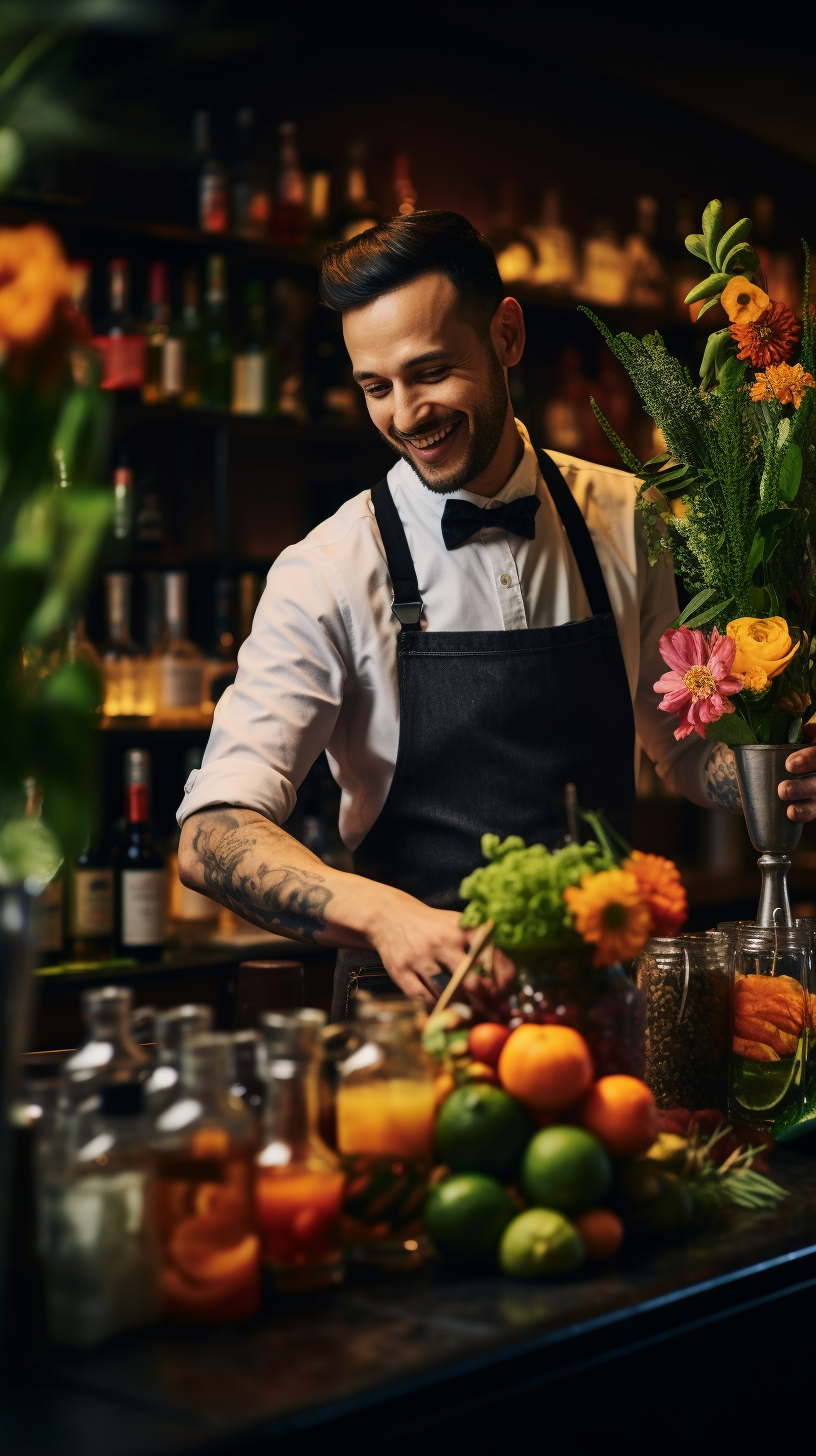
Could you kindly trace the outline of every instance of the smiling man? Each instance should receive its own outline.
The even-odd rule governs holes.
[[[553,844],[565,835],[565,784],[575,783],[580,804],[603,809],[622,833],[628,834],[634,801],[635,730],[660,773],[698,804],[739,808],[731,751],[695,738],[678,744],[652,686],[664,669],[657,640],[678,609],[668,558],[649,568],[635,515],[633,477],[549,451],[537,455],[510,405],[507,373],[523,355],[524,321],[518,302],[505,296],[493,254],[482,236],[456,213],[428,212],[393,219],[327,251],[320,270],[322,303],[342,314],[346,344],[373,423],[399,458],[385,480],[358,495],[274,563],[233,687],[219,703],[202,768],[189,778],[179,810],[181,879],[265,928],[339,948],[334,1016],[347,1015],[358,987],[435,998],[439,973],[454,969],[468,941],[458,922],[458,884],[479,861],[484,831]],[[354,875],[327,867],[284,830],[300,784],[323,749],[341,789],[340,831],[354,858]],[[816,779],[781,787],[792,818],[816,817]],[[816,769],[816,750],[799,750],[788,763],[790,772]]]

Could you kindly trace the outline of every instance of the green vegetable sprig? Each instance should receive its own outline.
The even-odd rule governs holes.
[[[488,864],[473,871],[460,885],[460,894],[468,903],[460,921],[464,928],[472,928],[491,918],[495,923],[494,943],[509,952],[543,948],[586,953],[586,946],[574,927],[573,919],[563,900],[563,892],[569,886],[577,886],[585,874],[613,868],[615,861],[611,853],[593,841],[550,851],[540,843],[527,847],[519,836],[510,836],[502,842],[496,834],[485,834],[481,841],[482,852]]]

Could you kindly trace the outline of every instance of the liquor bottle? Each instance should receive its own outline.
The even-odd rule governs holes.
[[[163,398],[164,348],[169,331],[169,287],[167,263],[155,262],[150,265],[147,315],[144,326],[146,344],[142,401],[147,404],[158,404]]]
[[[64,957],[63,898],[63,871],[62,864],[45,884],[36,900],[35,931],[38,965],[60,964]],[[24,816],[40,820],[42,808],[42,789],[32,777],[24,780],[23,786],[25,797]]]
[[[348,147],[343,206],[338,221],[338,233],[341,239],[348,240],[375,226],[379,219],[377,205],[369,197],[365,168],[365,144],[357,140]]]
[[[101,387],[112,390],[140,390],[144,380],[145,337],[138,329],[129,309],[130,265],[126,259],[113,259],[108,264],[108,309],[101,335],[94,337],[93,342],[101,357]]]
[[[211,142],[211,119],[208,111],[201,110],[194,113],[193,124],[194,149],[198,164],[197,215],[198,226],[202,231],[212,233],[225,233],[229,227],[228,205],[228,179],[226,170],[222,163],[214,157]]]
[[[297,130],[294,123],[288,122],[279,125],[279,166],[272,223],[273,241],[279,245],[295,247],[305,246],[308,234],[305,177],[300,163],[297,144]]]
[[[134,474],[129,454],[122,450],[114,471],[113,480],[114,503],[112,533],[117,546],[117,555],[126,555],[132,538],[134,515]]]
[[[50,1335],[56,1343],[74,1347],[92,1347],[118,1332],[149,1325],[158,1319],[161,1306],[158,1248],[155,1219],[155,1155],[149,1146],[142,1086],[137,1082],[107,1084],[101,1088],[97,1103],[65,1126],[63,1156],[53,1163],[48,1183],[47,1217],[44,1221],[46,1288]]]
[[[166,404],[180,404],[183,400],[185,389],[185,356],[186,336],[182,293],[182,311],[169,309],[168,328],[162,351],[161,398]]]
[[[220,911],[220,905],[211,898],[192,889],[182,883],[178,873],[178,851],[180,830],[176,828],[168,858],[168,873],[170,892],[170,915],[174,936],[184,944],[195,943],[212,934],[217,927]],[[202,748],[190,747],[184,754],[184,783],[188,780],[191,774],[200,768],[203,756]]]
[[[509,179],[500,185],[500,207],[488,239],[494,251],[498,268],[503,282],[507,284],[529,281],[533,275],[538,259],[536,248],[527,233],[520,228],[518,221],[517,185]]]
[[[104,715],[108,718],[133,717],[149,717],[156,708],[150,689],[145,656],[131,637],[131,620],[132,574],[122,572],[106,573],[104,578],[106,635],[102,651],[102,658],[105,680]]]
[[[241,238],[266,241],[270,238],[272,217],[272,197],[267,176],[257,161],[254,144],[255,114],[251,107],[241,107],[236,116],[239,160],[235,172],[233,186],[233,231]]]
[[[126,823],[117,858],[117,940],[120,953],[145,961],[160,960],[166,936],[166,871],[163,857],[157,848],[155,832],[150,819],[150,754],[144,750],[129,750],[125,755]]]
[[[160,698],[157,710],[163,721],[200,721],[204,659],[201,650],[187,639],[188,623],[188,576],[186,572],[170,571],[164,576],[165,598],[165,632],[159,662]]]
[[[234,680],[237,670],[237,653],[233,617],[233,585],[230,576],[222,572],[216,579],[214,591],[214,626],[213,641],[205,663],[202,690],[202,710],[210,713],[223,694]]]
[[[199,406],[201,399],[203,348],[203,336],[199,302],[199,279],[196,267],[189,267],[183,275],[183,299],[181,325],[183,356],[182,373],[183,383],[181,402],[184,407],[195,408]]]
[[[276,360],[269,336],[263,285],[256,280],[247,285],[245,297],[245,325],[242,339],[233,360],[232,412],[240,414],[268,415],[277,413],[280,383]]]
[[[578,266],[574,235],[563,223],[560,191],[553,187],[547,187],[543,194],[538,222],[521,230],[532,242],[537,252],[537,260],[530,278],[530,282],[555,294],[569,294],[574,290],[578,276]]]
[[[154,1117],[177,1098],[180,1067],[181,1049],[188,1037],[211,1031],[214,1012],[209,1005],[186,1003],[156,1014],[154,1023],[156,1046],[155,1064],[145,1084],[145,1096],[149,1112]]]
[[[253,1118],[230,1092],[233,1052],[229,1034],[209,1033],[188,1037],[182,1046],[178,1097],[154,1119],[152,1142],[158,1156],[158,1225],[160,1232],[165,1316],[182,1321],[205,1322],[248,1318],[256,1312],[260,1299],[260,1244],[254,1229],[253,1171],[256,1131]],[[217,1259],[219,1274],[214,1279],[209,1268]]]
[[[335,1284],[343,1278],[344,1268],[341,1227],[345,1181],[339,1158],[322,1140],[319,1129],[319,1082],[321,1055],[320,1034],[327,1017],[320,1010],[304,1009],[291,1014],[264,1013],[260,1019],[266,1087],[263,1123],[263,1146],[255,1158],[257,1222],[262,1234],[262,1258],[270,1270],[276,1290],[298,1292]]]
[[[402,152],[395,155],[393,166],[393,189],[396,215],[408,216],[416,210],[417,195],[411,178],[410,159],[408,153]]]
[[[658,206],[656,198],[649,196],[639,196],[636,201],[636,223],[634,231],[627,237],[625,247],[629,277],[628,301],[635,307],[658,309],[665,305],[667,293],[667,280],[663,265],[656,251]]]
[[[591,235],[584,239],[581,276],[576,295],[592,303],[610,306],[621,306],[626,302],[629,283],[629,273],[626,252],[621,246],[610,217],[604,209],[599,209],[594,216]]]
[[[307,205],[310,241],[315,249],[321,251],[332,240],[331,217],[331,172],[328,164],[321,160],[315,160],[310,163],[306,173]]]
[[[232,395],[232,352],[228,332],[228,319],[225,264],[224,255],[214,254],[208,258],[208,273],[202,371],[201,404],[209,409],[229,409]]]
[[[111,855],[97,845],[87,843],[66,874],[66,954],[70,962],[89,962],[105,960],[113,954],[114,934],[114,869]]]
[[[133,993],[128,987],[106,986],[83,991],[81,1001],[85,1035],[79,1047],[62,1065],[62,1089],[61,1104],[64,1111],[89,1110],[94,1104],[102,1087],[113,1084],[126,1085],[144,1081],[150,1069],[150,1056],[132,1038],[130,1027]]]

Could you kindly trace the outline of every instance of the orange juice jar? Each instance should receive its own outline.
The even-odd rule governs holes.
[[[338,1158],[322,1140],[318,1131],[319,1112],[320,1032],[326,1021],[325,1013],[309,1008],[287,1014],[266,1013],[260,1017],[261,1042],[259,1062],[266,1081],[263,1144],[256,1158],[256,1212],[262,1239],[263,1258],[276,1288],[287,1291],[313,1289],[338,1282],[343,1277],[344,1263],[340,1228],[345,1180]]]
[[[390,1268],[414,1267],[426,1257],[427,1245],[422,1231],[420,1215],[433,1155],[435,1111],[434,1066],[421,1044],[422,1005],[418,1000],[373,998],[363,1004],[358,997],[351,1052],[340,1065],[336,1107],[338,1148],[344,1157],[348,1179],[345,1204],[345,1231],[350,1258]]]
[[[176,1098],[155,1120],[152,1142],[158,1156],[158,1225],[162,1262],[161,1280],[165,1315],[190,1322],[233,1321],[254,1315],[260,1303],[260,1241],[255,1230],[252,1185],[256,1134],[253,1120],[229,1089],[233,1058],[231,1038],[227,1034],[209,1033],[190,1037],[182,1047],[179,1085]]]

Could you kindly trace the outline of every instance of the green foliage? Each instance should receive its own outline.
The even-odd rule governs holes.
[[[583,943],[574,928],[572,918],[563,901],[563,889],[580,884],[582,875],[613,867],[615,861],[610,853],[592,840],[582,845],[573,844],[552,852],[540,844],[526,847],[522,839],[514,835],[501,842],[497,835],[485,834],[482,839],[482,854],[490,863],[473,871],[460,885],[460,895],[468,904],[461,918],[463,927],[474,927],[489,919],[495,920],[494,940],[497,945],[508,951],[530,950],[546,946],[554,950],[581,951]]]

